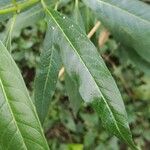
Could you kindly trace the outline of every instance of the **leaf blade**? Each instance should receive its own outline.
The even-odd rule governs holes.
[[[85,102],[88,102],[92,104],[100,116],[105,126],[109,131],[117,136],[122,139],[134,149],[136,149],[132,139],[129,127],[127,121],[127,117],[124,105],[119,91],[111,75],[99,54],[94,46],[89,40],[83,31],[76,25],[72,22],[55,12],[56,11],[48,10],[47,11],[49,18],[48,20],[53,28],[53,35],[55,32],[55,39],[59,44],[61,54],[64,65],[69,76],[76,82],[79,87],[79,91],[81,96]],[[113,126],[115,130],[109,127],[110,121]],[[101,112],[100,108],[104,108],[102,107],[106,108]],[[105,114],[108,120],[106,123]],[[120,126],[118,122],[120,121],[122,126]],[[112,111],[116,111],[114,115]],[[124,131],[128,132],[126,135]],[[117,113],[119,114],[117,117]]]
[[[149,38],[150,36],[150,14],[146,12],[150,12],[150,7],[142,2],[133,0],[132,1],[128,0],[121,1],[113,0],[95,0],[94,2],[91,0],[84,1],[84,3],[94,11],[106,27],[111,30],[111,31],[117,40],[122,42],[122,44],[129,47],[134,49],[142,58],[149,62],[150,62],[150,50],[149,52],[150,46]],[[140,12],[139,10],[140,7]]]
[[[35,108],[30,98],[19,70],[16,65],[9,53],[4,46],[0,40],[0,49],[1,53],[0,58],[0,118],[1,122],[0,127],[0,137],[1,145],[3,149],[11,149],[13,148],[17,150],[22,149],[33,149],[35,148],[43,150],[45,149],[49,149],[46,141],[40,124],[36,113]],[[10,69],[11,67],[11,71],[10,73]]]
[[[6,31],[5,36],[3,40],[3,42],[8,51],[11,52],[11,48],[12,34],[13,30],[17,15],[15,14],[13,17],[8,23],[6,29],[7,27]]]
[[[41,122],[43,125],[46,116],[48,112],[49,105],[55,90],[58,76],[61,65],[61,60],[58,52],[56,48],[55,47],[55,43],[51,37],[51,29],[48,24],[48,30],[45,39],[44,44],[44,48],[41,54],[40,60],[41,59],[40,63],[39,70],[37,73],[35,81],[35,93],[34,95],[36,108]]]
[[[79,4],[78,0],[76,0],[74,8],[72,15],[72,18],[76,24],[78,24],[85,32],[85,29],[82,16],[81,17],[81,13],[79,8]]]

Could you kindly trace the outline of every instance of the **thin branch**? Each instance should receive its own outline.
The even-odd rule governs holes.
[[[108,41],[110,34],[110,32],[106,29],[103,31],[102,32],[99,37],[98,43],[100,48],[102,48],[107,41]]]
[[[17,6],[19,7],[13,6],[7,8],[1,9],[0,10],[0,15],[5,14],[11,13],[14,12],[18,12],[18,10],[19,8],[19,12],[21,10],[23,10],[39,2],[41,0],[28,0],[30,1],[26,1],[21,3],[17,3]]]
[[[58,78],[60,78],[64,75],[65,69],[63,66],[59,72]]]
[[[93,36],[96,31],[97,31],[101,24],[100,21],[98,21],[88,34],[89,35],[87,35],[89,39]]]

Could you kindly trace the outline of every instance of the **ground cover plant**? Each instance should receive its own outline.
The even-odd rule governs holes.
[[[150,113],[149,100],[150,96],[149,92],[150,74],[150,9],[148,1],[130,0],[85,0],[81,1],[77,0],[11,0],[0,0],[0,19],[1,23],[0,30],[0,150],[12,149],[17,150],[24,149],[29,150],[66,149],[70,150],[75,149],[79,150],[86,149],[129,149],[148,149],[150,146],[149,111]],[[103,128],[107,129],[104,132]]]

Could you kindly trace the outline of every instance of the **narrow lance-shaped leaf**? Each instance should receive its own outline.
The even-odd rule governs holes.
[[[109,28],[115,37],[117,39],[122,42],[123,45],[130,47],[132,47],[138,54],[140,56],[147,61],[150,62],[150,12],[150,6],[144,3],[137,0],[83,0],[87,6],[89,6],[97,15],[100,19],[103,24]]]
[[[97,19],[95,15],[93,13],[90,8],[86,7],[86,5],[83,6],[85,7],[81,7],[83,8],[79,11],[81,11],[81,16],[82,14],[83,21],[85,28],[87,35],[93,27],[95,23],[95,22]]]
[[[42,52],[41,55],[39,69],[38,69],[35,81],[35,93],[34,91],[35,102],[36,108],[41,122],[43,125],[46,116],[48,112],[50,101],[54,93],[57,81],[58,75],[61,65],[61,59],[59,55],[59,53],[55,47],[55,42],[53,38],[52,29],[48,23],[48,28],[45,39],[44,43],[44,47]]]
[[[48,16],[48,21],[53,29],[53,37],[57,43],[58,43],[61,55],[66,71],[70,77],[78,86],[80,95],[85,102],[91,103],[101,118],[103,124],[107,130],[114,134],[128,144],[132,149],[136,149],[136,148],[132,140],[131,132],[130,131],[127,120],[127,116],[122,98],[114,80],[111,75],[102,59],[97,51],[95,47],[89,40],[83,31],[76,25],[73,22],[57,13],[56,11],[46,9]]]
[[[12,35],[13,30],[17,15],[12,16],[14,17],[8,22],[7,28],[6,26],[7,29],[5,33],[5,36],[4,37],[3,42],[5,46],[10,53],[11,49],[11,45]]]
[[[42,130],[35,108],[30,98],[27,90],[19,70],[11,56],[7,50],[4,46],[0,40],[0,143],[1,147],[0,148],[3,150],[13,150],[11,149],[20,150],[36,150],[34,149],[43,150],[47,150],[49,149]]]
[[[75,2],[75,6],[73,11],[72,18],[76,24],[78,24],[80,27],[81,28],[84,30],[85,30],[83,19],[80,12],[79,5],[79,0],[76,0]]]

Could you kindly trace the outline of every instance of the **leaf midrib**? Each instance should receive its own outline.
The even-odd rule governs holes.
[[[119,9],[119,10],[128,14],[130,15],[128,16],[133,16],[133,17],[143,21],[144,22],[148,23],[149,25],[150,23],[150,21],[146,20],[147,19],[142,18],[139,16],[129,12],[129,11],[126,10],[116,6],[116,5],[111,4],[103,1],[101,0],[97,0],[99,4],[100,3],[103,3],[104,5],[108,5],[108,6],[116,8],[114,9]]]
[[[115,117],[114,115],[112,110],[111,112],[111,109],[110,109],[108,104],[106,100],[105,102],[105,99],[97,84],[97,83],[93,77],[91,73],[88,69],[84,62],[76,50],[72,43],[69,39],[68,37],[63,30],[55,18],[50,12],[48,9],[46,9],[48,13],[53,19],[54,21],[62,32],[66,38],[67,40],[70,44],[74,51],[78,56],[85,67],[90,74],[94,81],[97,88],[100,93],[100,94],[102,97],[104,101],[104,102],[106,105],[111,115],[113,120],[114,120],[116,128],[118,131],[121,137],[130,145],[131,145],[122,134],[117,124],[117,120],[116,122]]]

